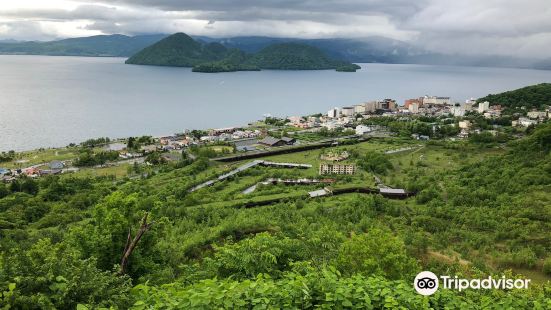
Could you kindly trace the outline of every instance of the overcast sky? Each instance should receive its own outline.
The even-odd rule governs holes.
[[[313,38],[364,38],[376,35],[405,41],[432,51],[465,54],[492,54],[521,57],[548,58],[551,47],[551,0],[307,0],[303,1],[283,0],[56,0],[0,0],[0,39],[35,40],[48,40],[70,37],[118,33],[132,35],[136,34],[185,32],[189,34],[221,37],[249,35]]]

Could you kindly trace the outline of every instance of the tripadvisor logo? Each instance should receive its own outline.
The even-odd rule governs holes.
[[[484,279],[465,279],[456,277],[444,276],[437,277],[434,273],[428,271],[422,271],[414,278],[414,288],[419,294],[427,296],[434,294],[438,290],[440,282],[444,289],[452,289],[460,291],[467,289],[527,289],[531,279],[509,279],[504,276],[500,278],[494,278],[490,276]]]
[[[422,295],[428,296],[434,294],[437,290],[439,286],[439,282],[437,276],[433,273],[429,271],[421,271],[415,278],[414,283],[414,287],[417,292]]]

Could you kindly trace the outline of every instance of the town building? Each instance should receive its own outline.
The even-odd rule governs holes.
[[[465,121],[460,121],[458,124],[459,128],[464,129],[468,129],[466,130],[470,129],[472,124],[471,123],[469,120],[463,120]]]
[[[424,96],[423,101],[423,105],[452,105],[450,97],[429,96]]]
[[[419,113],[419,109],[420,105],[418,102],[411,102],[413,103],[409,103],[407,109],[413,114],[417,114]]]
[[[547,112],[545,111],[529,111],[531,112],[527,112],[527,117],[531,119],[545,119],[547,116]]]
[[[219,135],[223,133],[231,134],[232,133],[241,128],[233,127],[227,127],[225,128],[212,129],[209,131],[209,135]]]
[[[339,110],[340,109],[336,107],[328,111],[327,116],[330,118],[336,118],[338,117],[340,112]]]
[[[63,162],[59,161],[53,161],[49,163],[49,168],[53,170],[63,169],[65,166]]]
[[[485,111],[489,110],[489,102],[487,101],[483,102],[480,102],[478,105],[478,113],[483,114]]]
[[[466,100],[464,106],[465,111],[472,111],[474,105],[476,105],[476,99],[472,98]]]
[[[353,116],[354,114],[354,107],[342,107],[341,111],[341,115],[344,116]]]
[[[273,147],[279,146],[290,145],[294,144],[296,141],[296,139],[287,137],[278,138],[270,137],[272,136],[268,136],[258,142],[261,144]]]
[[[538,122],[539,121],[530,119],[522,117],[521,117],[516,121],[512,121],[512,126],[515,127],[520,126],[524,127],[528,127],[532,125],[536,125]]]
[[[363,135],[367,133],[371,132],[371,127],[364,125],[357,125],[355,129],[356,135]]]
[[[463,107],[457,103],[453,106],[451,110],[451,114],[454,116],[459,117],[461,117],[465,115],[465,111],[464,107]]]
[[[409,108],[411,104],[417,104],[417,107],[421,107],[423,104],[423,97],[415,99],[409,99],[405,100],[404,104],[404,108],[409,109],[411,111]]]
[[[370,102],[366,102],[363,104],[365,107],[365,112],[367,113],[371,113],[376,111],[377,109],[377,102],[375,101],[368,101]]]
[[[367,112],[365,104],[358,104],[360,105],[355,105],[354,108],[354,113],[357,114],[365,114]]]
[[[387,110],[394,111],[397,109],[397,105],[395,100],[391,99],[383,99],[385,100],[378,101],[377,104],[376,109],[381,110]]]
[[[319,169],[319,174],[321,175],[332,174],[342,174],[351,175],[355,173],[356,171],[356,166],[353,164],[341,164],[325,163],[321,163]]]

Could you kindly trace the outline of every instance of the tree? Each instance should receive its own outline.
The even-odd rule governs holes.
[[[338,257],[336,261],[336,265],[341,272],[348,274],[361,273],[367,275],[381,275],[391,279],[402,279],[414,274],[418,268],[416,261],[407,255],[403,241],[389,233],[381,229],[375,228],[366,233],[354,235],[342,245]]]
[[[551,275],[551,257],[549,257],[544,261],[543,266],[543,272],[548,275]]]
[[[6,184],[0,183],[0,199],[1,199],[5,197],[9,194],[9,192],[5,185]]]
[[[362,169],[383,175],[387,173],[387,171],[393,168],[392,164],[389,160],[384,154],[377,152],[372,151],[368,151],[359,161],[359,165]]]
[[[128,260],[135,248],[145,232],[147,232],[154,223],[154,222],[147,223],[148,213],[146,213],[142,219],[141,224],[134,238],[131,237],[131,232],[129,228],[127,240],[123,253],[121,261],[119,273],[121,274],[125,274],[127,269]]]
[[[135,149],[136,147],[136,138],[132,137],[129,137],[127,143],[127,149]]]

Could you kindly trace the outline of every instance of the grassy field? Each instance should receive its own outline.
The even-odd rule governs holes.
[[[0,164],[0,167],[3,167],[11,169],[23,168],[35,165],[44,163],[48,163],[55,160],[62,161],[74,159],[78,156],[78,148],[59,148],[57,149],[48,149],[28,151],[17,153],[15,158],[11,161]]]

